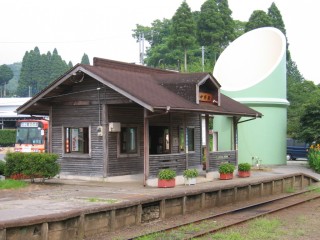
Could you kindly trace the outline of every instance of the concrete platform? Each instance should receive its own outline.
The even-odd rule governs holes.
[[[209,181],[203,177],[198,177],[198,184],[189,186],[182,185],[168,189],[149,187],[143,187],[142,182],[109,183],[105,182],[92,182],[77,180],[50,179],[44,184],[33,184],[26,189],[14,190],[0,190],[0,240],[11,239],[19,239],[21,232],[21,227],[32,226],[29,232],[31,239],[47,239],[50,232],[50,239],[73,239],[85,236],[93,236],[96,232],[107,231],[120,228],[127,224],[139,224],[144,221],[140,216],[145,216],[144,209],[151,211],[155,207],[154,218],[163,218],[175,214],[183,214],[205,208],[219,205],[229,201],[239,201],[244,198],[249,198],[255,194],[262,195],[280,191],[277,187],[282,189],[288,185],[293,187],[305,185],[320,180],[320,174],[315,173],[307,167],[307,161],[289,161],[288,165],[252,171],[252,176],[248,178],[240,178],[236,177],[232,180],[223,181],[218,179],[218,173],[214,173],[214,179]],[[36,232],[39,236],[34,236]]]

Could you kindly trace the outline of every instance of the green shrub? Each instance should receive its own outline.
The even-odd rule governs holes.
[[[0,175],[4,175],[5,163],[4,161],[0,160]]]
[[[311,146],[308,152],[308,160],[310,168],[312,168],[315,172],[320,173],[320,144],[315,144]]]
[[[13,146],[15,144],[16,136],[16,130],[12,129],[4,129],[0,130],[0,146],[5,147],[9,146]]]
[[[233,173],[235,169],[235,166],[233,164],[229,163],[224,163],[220,165],[219,168],[219,173]]]
[[[250,171],[251,169],[251,165],[248,163],[241,163],[239,164],[238,165],[238,171]]]
[[[176,176],[176,172],[174,170],[170,169],[162,169],[158,174],[158,178],[161,179],[169,180],[175,178]]]
[[[196,178],[198,175],[199,174],[197,169],[187,169],[183,172],[183,176],[188,179],[191,178]]]
[[[7,153],[5,159],[6,159],[6,163],[4,171],[5,175],[9,177],[16,176],[16,178],[26,178],[26,177],[30,178],[33,183],[34,178],[40,177],[44,180],[46,178],[51,178],[58,174],[60,170],[60,167],[57,161],[59,155],[47,153],[25,153],[15,152],[13,153]]]

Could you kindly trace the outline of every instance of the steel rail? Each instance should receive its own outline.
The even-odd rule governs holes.
[[[316,189],[309,190],[305,190],[290,194],[291,195],[282,196],[265,201],[230,210],[219,213],[192,221],[178,225],[158,231],[138,236],[130,239],[136,239],[136,238],[148,235],[155,233],[165,232],[169,232],[183,227],[191,224],[195,224],[197,225],[205,221],[209,221],[221,217],[228,215],[239,213],[242,211],[248,211],[251,209],[265,206],[287,199],[291,199],[295,197],[307,193],[312,192]],[[285,204],[285,206],[278,207],[271,210],[265,211],[238,221],[236,221],[230,224],[225,225],[221,227],[215,227],[211,229],[202,231],[196,233],[190,234],[186,234],[190,236],[183,238],[185,240],[203,236],[223,230],[232,227],[259,217],[263,216],[295,206],[312,200],[320,198],[320,194],[307,198],[301,201],[298,201],[291,204]]]

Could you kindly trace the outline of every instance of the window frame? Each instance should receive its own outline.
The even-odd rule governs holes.
[[[91,126],[62,126],[62,137],[63,135],[62,147],[63,157],[66,158],[91,158],[91,144],[92,140],[91,135]],[[66,130],[69,129],[78,129],[81,128],[87,128],[88,130],[88,134],[87,138],[88,144],[87,143],[88,152],[84,153],[85,152],[67,152],[66,149],[66,135],[67,137]]]
[[[195,138],[195,126],[187,126],[186,129],[186,152],[189,153],[191,152],[192,153],[196,152],[196,148],[195,143],[196,143]],[[193,140],[192,138],[193,144],[193,150],[190,150],[189,147],[189,140],[190,138],[188,130],[191,129],[193,130]]]
[[[133,153],[122,153],[121,150],[121,132],[118,132],[117,137],[117,158],[122,158],[135,157],[140,156],[140,127],[137,125],[132,124],[126,125],[128,124],[122,124],[121,126],[121,130],[122,132],[122,128],[136,128],[136,145],[137,151]]]

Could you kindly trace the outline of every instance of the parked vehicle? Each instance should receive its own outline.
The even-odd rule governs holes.
[[[49,127],[48,121],[43,119],[39,120],[37,119],[33,120],[29,119],[31,120],[18,120],[16,124],[17,126],[16,140],[15,147],[15,152],[37,152],[42,153],[47,151],[48,143],[48,125]]]
[[[309,147],[309,144],[306,143],[301,141],[289,138],[287,140],[287,160],[295,160],[298,158],[307,158],[308,151]]]

